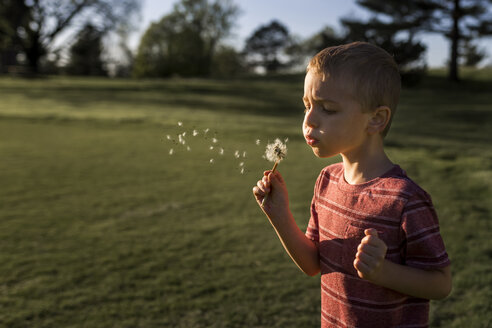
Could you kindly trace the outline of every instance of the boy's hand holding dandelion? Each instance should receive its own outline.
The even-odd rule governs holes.
[[[258,180],[257,184],[253,189],[256,200],[267,216],[271,219],[286,217],[289,210],[288,194],[285,182],[278,171],[274,172],[272,170],[264,171],[264,175],[262,179]]]
[[[253,192],[258,203],[270,219],[272,214],[278,214],[281,216],[285,215],[289,208],[287,188],[284,181],[280,173],[276,172],[276,169],[281,160],[287,155],[287,147],[285,143],[282,143],[280,139],[276,139],[275,142],[267,145],[264,157],[268,160],[275,163],[272,169],[273,170],[265,171],[262,179],[257,182],[257,186],[253,188]]]

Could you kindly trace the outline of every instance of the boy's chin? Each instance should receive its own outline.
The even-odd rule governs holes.
[[[314,155],[319,158],[327,158],[335,156],[337,154],[330,155],[332,154],[327,154],[323,152],[318,148],[317,147],[313,147],[312,150]]]
[[[325,152],[320,149],[316,147],[312,147],[313,154],[317,157],[320,158],[329,158],[337,156],[340,153],[333,153]]]

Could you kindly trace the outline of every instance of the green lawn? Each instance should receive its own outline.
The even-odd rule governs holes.
[[[261,157],[266,142],[277,137],[288,138],[289,155],[279,167],[288,184],[292,211],[302,230],[306,228],[314,182],[321,168],[340,159],[320,160],[314,157],[301,136],[303,76],[281,78],[253,78],[233,81],[176,79],[153,81],[57,78],[30,80],[0,78],[0,327],[318,327],[320,319],[319,277],[305,277],[285,253],[274,232],[254,202],[251,191],[261,173],[272,165]],[[431,327],[490,327],[492,323],[492,237],[491,233],[492,191],[492,74],[467,72],[469,79],[458,86],[446,83],[437,73],[416,89],[405,89],[387,143],[388,155],[431,194],[440,217],[441,231],[453,264],[454,290],[447,300],[432,302]],[[166,139],[176,139],[186,130],[185,146]]]

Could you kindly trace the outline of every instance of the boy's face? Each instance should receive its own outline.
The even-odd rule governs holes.
[[[323,80],[322,75],[310,71],[306,74],[303,99],[306,109],[303,124],[303,133],[307,143],[311,146],[316,156],[321,157],[331,157],[341,153],[345,155],[356,154],[361,151],[364,144],[367,139],[367,127],[371,114],[363,112],[360,103],[356,101],[350,92],[350,88],[341,81],[333,80],[330,76]]]

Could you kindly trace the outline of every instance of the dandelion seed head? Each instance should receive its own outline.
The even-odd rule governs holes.
[[[286,144],[281,142],[281,140],[277,138],[274,142],[274,143],[267,144],[265,153],[265,157],[268,161],[275,162],[280,161],[286,156],[287,152],[287,148]]]
[[[260,145],[260,141],[261,143],[260,139],[257,139],[256,141],[256,145]]]

